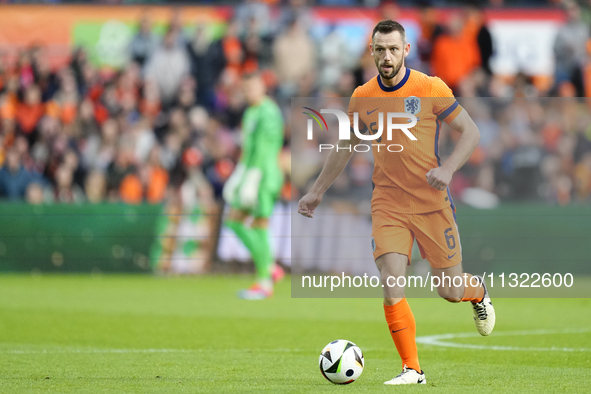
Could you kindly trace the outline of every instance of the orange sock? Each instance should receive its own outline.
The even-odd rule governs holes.
[[[402,365],[414,369],[419,372],[421,371],[418,358],[418,353],[415,339],[416,331],[416,325],[414,316],[406,299],[405,298],[393,306],[384,305],[385,315],[389,330],[402,361]]]
[[[477,281],[470,278],[474,277],[470,274],[465,273],[464,275],[466,276],[465,287],[463,297],[461,301],[463,302],[467,301],[471,301],[472,303],[476,303],[481,301],[484,295],[484,289],[478,280],[478,284],[475,288],[473,285]]]

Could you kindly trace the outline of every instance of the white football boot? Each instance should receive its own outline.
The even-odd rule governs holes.
[[[420,373],[413,369],[408,369],[405,364],[402,372],[394,378],[388,381],[384,382],[385,385],[395,385],[416,384],[426,384],[426,380],[425,375],[423,371]]]
[[[475,324],[478,331],[482,336],[487,336],[493,331],[495,324],[495,311],[492,303],[486,286],[484,280],[481,276],[474,276],[479,279],[484,289],[484,294],[483,298],[480,302],[472,304]]]

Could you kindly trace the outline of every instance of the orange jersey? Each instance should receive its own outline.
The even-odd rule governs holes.
[[[378,76],[354,90],[349,106],[349,117],[353,125],[354,113],[358,112],[360,132],[366,127],[370,134],[375,134],[379,126],[379,117],[382,116],[383,128],[382,136],[377,140],[360,142],[372,146],[374,161],[372,210],[385,209],[392,212],[414,214],[436,211],[453,205],[449,191],[440,191],[427,184],[426,173],[440,165],[438,141],[442,121],[451,122],[462,110],[448,86],[440,79],[407,68],[404,78],[394,87],[385,87]],[[408,129],[418,140],[411,140],[402,130],[395,129],[387,136],[387,112],[407,113],[415,115],[417,119],[416,125]],[[410,121],[406,118],[396,119],[395,124]]]

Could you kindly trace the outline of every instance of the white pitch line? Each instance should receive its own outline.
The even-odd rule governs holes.
[[[111,354],[123,353],[121,354],[130,353],[191,353],[200,350],[171,349],[51,349],[29,350],[0,350],[0,353],[5,354],[106,354],[113,353]]]
[[[25,350],[13,349],[0,349],[0,354],[97,354],[170,353],[195,353],[207,351],[226,352],[296,352],[307,351],[303,349],[289,349],[285,348],[267,349],[147,349],[114,349],[86,348]],[[470,338],[481,337],[477,332],[467,332],[465,333],[451,333],[427,336],[421,336],[416,338],[416,342],[421,344],[446,347],[485,350],[508,351],[552,351],[575,352],[591,352],[591,348],[547,347],[525,347],[467,344],[446,341],[451,339]],[[491,337],[520,336],[564,334],[578,334],[591,332],[591,328],[579,328],[577,329],[559,329],[553,330],[547,329],[495,332]],[[377,350],[367,348],[363,351]]]
[[[273,349],[100,349],[94,348],[86,349],[80,348],[82,349],[50,349],[28,350],[6,349],[0,349],[0,354],[118,354],[147,353],[185,353],[214,352],[298,352],[302,349],[287,349],[283,348]]]
[[[467,344],[446,341],[452,339],[481,337],[477,332],[470,332],[468,333],[452,333],[417,337],[416,342],[421,344],[445,347],[461,348],[483,350],[510,351],[552,351],[575,352],[590,352],[591,348],[548,347],[527,347],[505,346],[489,345]],[[570,329],[550,330],[546,329],[514,331],[498,332],[494,332],[492,337],[503,336],[522,336],[539,335],[562,334],[575,334],[591,332],[590,328],[581,328],[579,329]]]

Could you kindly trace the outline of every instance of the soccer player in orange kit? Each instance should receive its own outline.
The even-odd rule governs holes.
[[[404,288],[388,285],[388,278],[404,277],[411,253],[413,241],[416,237],[421,253],[430,263],[433,277],[439,277],[438,295],[450,302],[470,301],[478,333],[485,336],[492,332],[495,322],[495,312],[482,277],[463,273],[460,240],[455,218],[455,209],[448,187],[453,175],[468,159],[479,142],[480,134],[472,119],[454,98],[452,92],[442,80],[405,67],[404,61],[410,50],[403,26],[394,21],[386,20],[378,23],[373,30],[370,47],[379,75],[354,91],[349,106],[349,117],[353,122],[353,113],[357,112],[360,119],[374,135],[379,105],[389,103],[388,112],[404,112],[415,115],[418,121],[409,131],[418,139],[412,142],[403,132],[392,133],[390,143],[404,143],[404,150],[394,153],[379,144],[371,143],[374,159],[372,210],[372,247],[376,264],[379,270],[384,291],[384,311],[390,332],[402,361],[402,373],[384,384],[426,384],[425,374],[420,368],[416,343],[416,326],[414,316],[404,295]],[[321,173],[310,191],[299,200],[298,213],[311,218],[323,195],[347,164],[354,151],[350,148],[362,140],[352,132],[349,140],[338,140],[338,149],[331,150]],[[461,133],[453,152],[444,163],[440,163],[438,141],[442,120]],[[443,277],[462,277],[462,285],[458,286]]]

